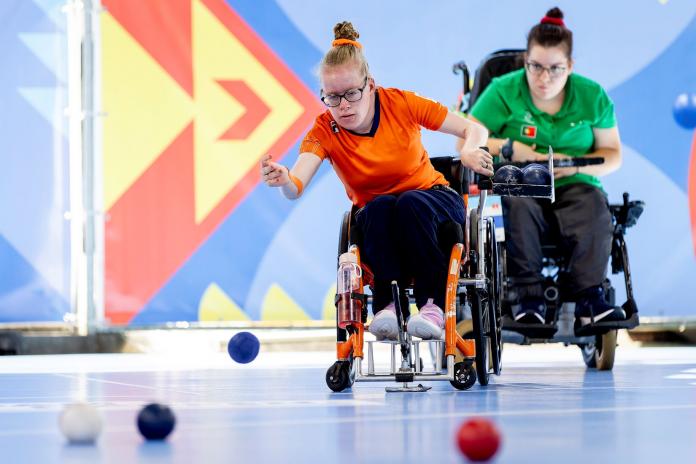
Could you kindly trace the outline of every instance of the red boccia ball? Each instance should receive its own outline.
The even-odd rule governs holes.
[[[483,418],[473,418],[466,421],[460,426],[456,437],[458,446],[462,453],[469,459],[473,461],[484,461],[488,460],[495,455],[500,446],[501,440],[501,435],[497,428],[490,420]]]

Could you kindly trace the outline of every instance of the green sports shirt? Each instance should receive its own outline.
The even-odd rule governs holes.
[[[550,145],[555,152],[573,156],[583,156],[594,151],[594,128],[611,128],[617,125],[613,102],[599,84],[587,78],[573,73],[569,76],[565,89],[566,93],[561,109],[557,114],[551,115],[536,108],[532,101],[524,69],[520,69],[494,79],[475,103],[470,114],[488,128],[493,138],[505,139],[509,138],[529,145],[536,144],[536,152],[547,153]],[[580,173],[559,179],[555,183],[556,187],[581,182],[602,188],[600,180],[594,176]]]

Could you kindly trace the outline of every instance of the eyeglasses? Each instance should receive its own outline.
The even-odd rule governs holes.
[[[526,66],[527,70],[534,76],[541,76],[545,70],[548,72],[550,78],[553,79],[557,78],[561,76],[566,72],[567,68],[564,66],[553,65],[550,67],[546,67],[538,63],[531,61],[527,61]]]
[[[339,107],[342,97],[348,102],[355,102],[359,101],[362,97],[363,92],[367,84],[367,76],[366,76],[362,87],[354,89],[351,89],[342,94],[332,94],[326,95],[321,97],[321,101],[328,107]]]

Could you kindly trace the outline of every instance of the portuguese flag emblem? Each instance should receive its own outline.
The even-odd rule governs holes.
[[[530,138],[536,138],[537,130],[537,126],[523,125],[521,128],[521,134],[523,137]]]

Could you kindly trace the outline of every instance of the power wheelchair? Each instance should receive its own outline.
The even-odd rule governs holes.
[[[429,388],[413,382],[447,380],[458,390],[470,389],[478,379],[480,385],[487,385],[491,374],[499,375],[501,371],[501,293],[500,266],[493,219],[483,214],[488,192],[484,190],[479,194],[479,207],[469,213],[467,224],[446,223],[441,226],[438,234],[441,247],[450,253],[446,288],[444,340],[414,340],[405,330],[405,311],[413,297],[411,286],[399,289],[397,282],[391,283],[400,330],[398,341],[369,341],[364,338],[371,297],[361,291],[351,293],[350,298],[359,301],[362,307],[360,322],[341,328],[337,315],[337,360],[326,372],[326,383],[331,390],[338,392],[351,387],[354,382],[377,381],[395,381],[400,387],[387,387],[387,391],[425,391]],[[369,267],[360,261],[361,232],[355,225],[354,208],[343,214],[338,243],[338,254],[354,253],[362,270],[360,287],[373,285],[373,277]],[[468,187],[464,168],[457,157],[435,157],[430,159],[435,168],[443,174],[453,188],[468,202]],[[380,343],[388,345],[391,353],[390,368],[379,372],[374,361],[374,346]],[[426,368],[420,356],[420,346],[427,346],[433,355],[433,369]],[[465,321],[464,305],[471,309],[471,321]],[[338,308],[341,296],[337,294],[335,302]],[[367,356],[367,370],[364,371],[363,360]],[[469,324],[467,330],[462,330],[462,324]],[[397,349],[401,355],[401,361],[397,360]]]
[[[580,347],[586,367],[602,370],[611,370],[614,364],[617,332],[620,328],[632,329],[639,324],[638,309],[633,294],[628,254],[624,236],[627,229],[635,225],[644,208],[644,201],[629,201],[629,193],[623,193],[623,203],[610,205],[613,226],[611,256],[611,267],[613,275],[623,271],[627,300],[621,305],[627,315],[627,321],[608,323],[593,323],[577,333],[573,328],[574,316],[573,305],[563,293],[561,283],[566,267],[566,257],[560,247],[553,240],[543,245],[544,259],[543,264],[545,279],[542,284],[547,305],[546,324],[521,324],[514,321],[512,307],[515,297],[511,281],[506,272],[505,245],[503,240],[498,241],[498,253],[501,257],[502,281],[502,295],[501,300],[503,341],[525,344],[544,342],[561,342],[567,345],[574,344]],[[464,62],[454,63],[452,71],[463,76],[463,86],[456,107],[460,111],[466,114],[493,78],[523,67],[523,49],[503,49],[486,56],[476,71],[472,86],[469,81],[469,70]],[[607,301],[610,305],[615,305],[615,290],[606,278],[603,285]],[[578,158],[574,163],[593,164],[598,159]],[[554,162],[556,166],[563,165],[563,160]]]

